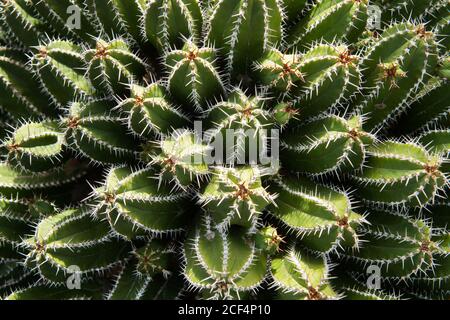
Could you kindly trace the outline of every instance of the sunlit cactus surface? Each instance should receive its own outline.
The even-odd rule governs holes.
[[[4,0],[0,2],[0,299],[124,299],[128,300],[173,299],[365,299],[450,299],[450,115],[449,0]]]

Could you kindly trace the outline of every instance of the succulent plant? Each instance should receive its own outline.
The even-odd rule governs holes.
[[[88,299],[135,300],[192,298],[207,299],[358,299],[450,299],[450,192],[449,0],[370,1],[358,0],[10,0],[0,2],[0,299]],[[375,5],[381,10],[379,29],[370,23]]]

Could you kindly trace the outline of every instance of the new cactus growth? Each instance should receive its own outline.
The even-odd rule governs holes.
[[[109,299],[114,300],[189,299],[358,299],[381,300],[450,298],[450,225],[449,18],[449,0],[366,1],[354,0],[10,0],[0,2],[0,299]],[[380,24],[374,27],[374,5],[381,9]],[[376,287],[369,276],[371,271],[378,272]],[[73,275],[80,283],[68,283]]]

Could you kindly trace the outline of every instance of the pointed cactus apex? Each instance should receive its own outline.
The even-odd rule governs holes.
[[[450,129],[438,129],[427,131],[420,136],[418,142],[426,148],[431,153],[437,154],[443,159],[441,167],[441,171],[448,176],[450,173]]]
[[[188,130],[178,130],[173,132],[171,136],[167,136],[161,140],[158,147],[154,148],[152,152],[147,153],[143,153],[144,159],[149,158],[149,162],[151,166],[157,166],[161,170],[160,175],[160,179],[172,181],[178,186],[184,189],[194,185],[200,186],[202,182],[209,176],[209,167],[207,161],[207,156],[210,152],[210,148],[202,142],[196,134]]]
[[[269,226],[267,226],[260,229],[255,235],[255,239],[256,247],[260,249],[269,255],[273,255],[281,251],[281,245],[285,242],[283,238],[278,233],[276,228]]]
[[[95,91],[89,79],[85,78],[85,73],[84,68],[85,64],[82,49],[81,47],[69,41],[64,41],[53,41],[45,45],[40,46],[38,51],[34,56],[31,62],[34,66],[42,83],[42,88],[49,93],[55,103],[59,106],[65,106],[75,99],[81,99],[89,95],[93,95]]]
[[[180,295],[184,283],[180,276],[173,271],[174,265],[177,263],[175,247],[160,240],[151,239],[148,244],[133,251],[132,257],[121,270],[116,279],[111,290],[107,296],[107,300],[148,300],[163,299],[167,298],[174,299]]]
[[[281,102],[274,107],[273,116],[273,117],[278,125],[282,128],[287,125],[290,121],[294,119],[294,121],[299,114],[299,110],[295,107],[293,103],[289,102]]]
[[[189,220],[189,215],[194,210],[189,202],[189,192],[174,192],[174,185],[157,179],[155,174],[150,168],[133,171],[126,167],[118,167],[110,170],[106,178],[104,187],[94,190],[94,195],[97,202],[96,213],[106,217],[114,231],[126,238],[131,239],[148,235],[176,234],[184,230]]]
[[[40,221],[36,228],[34,236],[26,240],[24,245],[29,251],[24,263],[29,266],[37,269],[43,278],[53,283],[66,283],[68,274],[73,273],[70,269],[74,265],[81,277],[108,269],[119,262],[129,250],[129,244],[123,241],[111,238],[108,223],[92,216],[90,211],[85,208],[76,208],[63,211]],[[91,259],[92,255],[96,255],[96,259]]]
[[[434,232],[433,228],[424,220],[416,218],[410,218],[399,213],[377,209],[378,210],[371,209],[367,218],[369,223],[359,227],[359,232],[363,232],[364,245],[357,251],[350,251],[342,256],[348,262],[344,264],[346,269],[354,271],[365,275],[367,266],[375,266],[379,268],[379,276],[384,279],[405,279],[414,275],[424,275],[428,270],[431,271],[435,268],[436,259],[446,254],[445,250],[439,246],[439,243],[432,241],[432,236]]]
[[[364,217],[353,211],[352,199],[344,192],[320,185],[304,177],[294,178],[289,178],[280,178],[274,182],[269,189],[270,192],[277,195],[276,205],[271,205],[268,209],[269,213],[281,221],[292,233],[297,235],[299,239],[299,244],[310,250],[321,252],[329,252],[337,250],[341,246],[356,248],[360,247],[360,235],[356,230],[357,226],[365,222]]]
[[[439,195],[443,192],[444,187],[449,185],[448,177],[441,171],[444,160],[442,156],[428,152],[424,147],[413,142],[408,142],[404,143],[392,141],[386,141],[368,148],[368,154],[369,156],[364,169],[360,172],[352,175],[352,179],[357,187],[356,195],[366,203],[376,205],[399,208],[406,206],[417,206],[421,207],[434,202]]]
[[[139,275],[143,275],[147,276],[152,277],[158,274],[162,274],[166,278],[170,277],[172,273],[170,269],[175,261],[176,263],[176,251],[174,245],[168,245],[161,241],[155,240],[151,240],[147,245],[134,251],[134,255],[137,261],[136,269]]]
[[[266,50],[281,44],[283,33],[282,21],[283,13],[280,1],[262,0],[220,0],[215,5],[210,20],[210,26],[206,36],[207,41],[213,44],[216,48],[220,48],[223,58],[226,62],[227,68],[231,73],[233,78],[240,80],[245,80],[247,74],[251,72],[252,67],[251,62],[260,59]]]
[[[22,169],[36,172],[40,172],[48,170],[60,164],[63,159],[63,146],[65,142],[64,132],[57,121],[44,121],[42,122],[33,122],[24,124],[15,130],[5,144],[9,152],[8,157],[8,162],[18,166]]]
[[[154,138],[155,135],[170,134],[172,130],[184,127],[189,123],[189,119],[180,111],[170,103],[165,89],[160,83],[153,83],[145,87],[134,85],[131,86],[131,96],[119,103],[118,108],[128,114],[127,119],[129,129],[137,136],[149,138]]]
[[[203,111],[210,101],[224,95],[225,87],[218,70],[217,59],[217,50],[211,47],[198,47],[191,41],[187,41],[182,49],[170,51],[165,57],[165,64],[168,70],[168,88],[172,97],[190,113]]]
[[[85,52],[85,60],[88,65],[87,73],[95,89],[104,94],[109,95],[116,95],[120,97],[129,92],[129,87],[132,82],[142,80],[146,74],[146,63],[129,49],[129,45],[122,39],[116,39],[109,42],[99,39],[96,44],[95,49],[90,49]]]
[[[267,259],[266,254],[257,249],[253,238],[246,234],[245,228],[233,227],[226,233],[210,230],[207,226],[203,226],[192,233],[185,243],[183,252],[185,261],[184,275],[191,286],[198,289],[203,298],[216,299],[246,299],[250,293],[261,285],[266,275],[267,269]]]
[[[445,201],[441,201],[431,206],[428,207],[427,210],[420,210],[420,208],[413,208],[408,212],[411,216],[420,217],[424,220],[433,222],[433,233],[430,239],[435,243],[445,252],[450,252],[450,209],[450,203],[446,203]]]
[[[137,154],[137,139],[130,134],[120,115],[112,111],[111,101],[104,100],[93,100],[89,102],[75,102],[70,105],[68,115],[62,120],[62,124],[66,129],[66,137],[68,146],[80,155],[98,163],[111,164],[126,163],[134,160]]]
[[[359,64],[360,57],[352,52],[346,45],[338,44],[325,44],[317,43],[303,55],[299,66],[299,70],[304,76],[304,82],[299,82],[297,86],[293,87],[294,102],[300,110],[300,117],[303,119],[320,115],[334,109],[344,103],[352,101],[360,88],[362,80]]]
[[[180,49],[184,43],[183,39],[193,38],[194,42],[199,42],[201,38],[203,19],[202,11],[198,0],[154,0],[149,2],[145,10],[144,17],[144,28],[145,34],[149,42],[161,53],[167,52],[174,48]]]
[[[364,129],[370,131],[380,130],[394,123],[396,118],[407,109],[407,103],[415,93],[419,91],[429,79],[437,65],[437,45],[434,34],[426,29],[425,25],[416,25],[406,22],[393,25],[385,30],[377,41],[368,51],[361,63],[363,77],[365,80],[363,94],[358,101],[356,108],[363,114],[371,114],[364,124]]]
[[[295,245],[283,256],[274,258],[271,262],[271,274],[273,281],[271,286],[277,289],[277,298],[285,300],[335,300],[340,298],[339,294],[334,290],[330,283],[329,278],[330,264],[324,255],[315,255],[295,247]]]
[[[232,168],[218,167],[213,174],[211,181],[200,196],[200,201],[211,216],[212,219],[220,230],[224,230],[231,225],[237,225],[252,229],[256,226],[260,214],[266,206],[274,201],[274,196],[267,191],[262,185],[261,178],[264,174],[262,171],[255,167],[238,167]]]
[[[305,76],[302,72],[301,67],[301,55],[297,54],[284,54],[276,49],[270,49],[263,57],[263,58],[255,63],[254,67],[258,80],[264,87],[271,88],[279,94],[283,96],[287,96],[291,93],[291,89],[293,89],[303,82],[305,82]]]
[[[350,43],[355,42],[363,32],[366,27],[368,16],[368,0],[322,0],[316,1],[310,6],[305,18],[295,25],[288,34],[286,41],[288,47],[300,50],[305,48],[318,41],[325,41],[330,43],[334,41],[346,40]]]
[[[282,134],[281,146],[283,150],[281,153],[281,162],[286,168],[296,172],[306,172],[321,175],[329,173],[335,173],[339,175],[342,172],[348,172],[357,169],[361,169],[366,155],[366,147],[372,144],[375,138],[370,134],[363,131],[361,117],[355,117],[349,120],[344,119],[333,115],[329,115],[312,119],[296,127],[287,130]]]
[[[205,138],[207,143],[215,147],[215,162],[218,164],[239,164],[258,163],[263,164],[264,151],[267,151],[269,143],[274,131],[270,130],[272,122],[272,113],[264,106],[264,98],[260,96],[249,97],[241,89],[235,89],[229,96],[227,101],[222,101],[210,108],[207,112],[207,116],[204,122],[206,126]]]

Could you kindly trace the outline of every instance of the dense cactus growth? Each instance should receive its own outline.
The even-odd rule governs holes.
[[[0,299],[268,299],[450,299],[450,165],[449,0],[368,1],[360,0],[9,0],[0,2]],[[380,11],[378,28],[373,30],[374,8]]]

